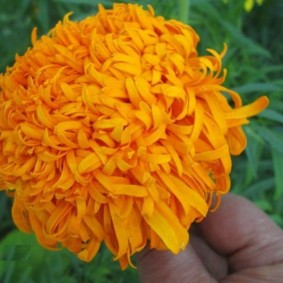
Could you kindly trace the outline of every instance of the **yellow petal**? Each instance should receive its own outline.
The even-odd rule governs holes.
[[[183,227],[181,225],[178,220],[176,216],[160,202],[158,203],[156,208],[151,216],[145,215],[143,216],[148,225],[152,228],[164,243],[170,251],[176,254],[181,250],[179,249],[184,249],[188,241],[189,236],[187,230]]]
[[[163,183],[169,190],[180,202],[185,212],[188,213],[190,207],[194,207],[197,210],[204,216],[205,216],[208,210],[207,204],[206,203],[204,199],[196,192],[191,188],[185,184],[182,180],[173,176],[168,176],[168,175],[161,172],[156,173],[158,174]]]
[[[78,165],[78,167],[77,169],[79,174],[83,174],[87,173],[92,172],[96,169],[100,167],[102,164],[100,160],[96,154],[95,153],[91,153],[85,157]]]
[[[269,102],[268,98],[266,96],[262,96],[252,103],[247,105],[240,108],[234,109],[230,112],[226,113],[225,114],[226,119],[240,119],[249,117],[254,116],[261,112],[262,111],[268,106]]]

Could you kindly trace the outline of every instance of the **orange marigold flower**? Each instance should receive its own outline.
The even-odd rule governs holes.
[[[48,34],[37,39],[35,29],[32,33],[32,47],[22,56],[17,56],[15,64],[0,76],[0,172],[1,184],[14,198],[12,213],[14,221],[22,231],[35,233],[38,240],[43,246],[54,249],[60,246],[66,247],[84,261],[92,260],[103,241],[120,262],[122,269],[127,266],[132,255],[143,248],[149,239],[151,248],[164,249],[177,253],[187,245],[189,238],[187,231],[193,221],[201,221],[212,207],[212,199],[215,195],[219,203],[221,195],[226,194],[230,188],[231,155],[239,155],[246,146],[246,138],[241,126],[248,123],[247,118],[257,114],[267,106],[269,100],[264,96],[244,107],[239,95],[223,86],[226,70],[222,71],[221,61],[226,49],[221,54],[208,48],[209,56],[198,56],[196,48],[200,38],[191,27],[177,21],[155,16],[151,6],[148,11],[137,5],[114,4],[113,9],[107,11],[100,4],[98,14],[78,22],[70,21],[68,14]],[[231,95],[233,107],[229,104],[225,95]]]

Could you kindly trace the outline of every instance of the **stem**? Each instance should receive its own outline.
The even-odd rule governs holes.
[[[179,20],[186,24],[188,23],[189,19],[190,0],[179,0]]]

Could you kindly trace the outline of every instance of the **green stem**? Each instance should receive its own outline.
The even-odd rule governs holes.
[[[187,24],[189,20],[189,14],[190,4],[190,0],[179,0],[179,20],[182,21],[182,22]]]

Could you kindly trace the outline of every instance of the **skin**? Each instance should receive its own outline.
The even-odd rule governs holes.
[[[233,195],[229,195],[224,197],[219,209],[215,212],[209,214],[205,221],[195,225],[190,232],[191,237],[189,246],[177,255],[174,255],[167,251],[160,251],[145,249],[137,255],[138,270],[140,275],[140,279],[142,283],[211,283],[215,282],[228,283],[244,283],[283,282],[283,231],[270,220],[266,214],[257,208],[249,201],[241,197]]]

